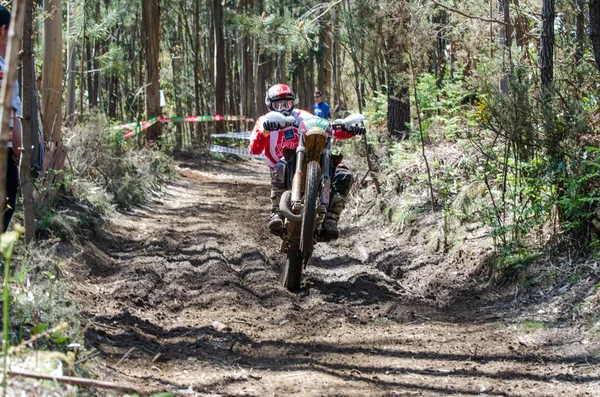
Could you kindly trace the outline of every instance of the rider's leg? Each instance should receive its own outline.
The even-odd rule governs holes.
[[[283,161],[279,161],[271,171],[271,202],[272,206],[269,218],[268,226],[271,232],[278,235],[283,231],[283,218],[280,212],[279,207],[281,196],[286,191],[285,182],[285,171],[286,163]]]
[[[340,216],[345,207],[346,199],[351,187],[353,183],[353,176],[349,169],[344,166],[339,166],[335,169],[332,181],[332,191],[328,211],[323,222],[322,231],[322,236],[326,239],[338,239],[340,233],[337,224]]]

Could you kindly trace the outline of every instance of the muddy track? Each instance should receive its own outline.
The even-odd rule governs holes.
[[[279,243],[265,231],[269,189],[266,169],[262,163],[246,162],[180,163],[180,178],[170,183],[162,196],[145,207],[114,218],[108,231],[88,244],[73,287],[87,319],[86,344],[100,351],[102,362],[96,374],[103,379],[134,384],[144,393],[171,391],[177,395],[226,396],[320,396],[473,395],[508,396],[600,395],[599,344],[578,330],[550,321],[533,330],[522,326],[523,320],[533,320],[540,311],[534,304],[525,304],[513,293],[480,288],[481,261],[486,252],[478,236],[465,240],[463,248],[447,255],[432,254],[431,247],[424,245],[429,231],[425,226],[398,234],[372,223],[350,223],[352,214],[360,211],[360,204],[351,201],[341,223],[343,240],[327,245],[319,244],[304,277],[302,291],[291,295],[278,281],[284,257],[278,251]]]

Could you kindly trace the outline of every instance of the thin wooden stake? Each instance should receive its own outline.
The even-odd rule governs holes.
[[[429,163],[426,155],[425,148],[423,129],[422,121],[420,111],[420,107],[417,94],[416,83],[416,77],[412,60],[412,58],[409,51],[408,56],[412,75],[413,79],[413,86],[414,96],[417,114],[419,123],[422,154],[426,165],[430,195],[431,204],[432,208],[432,212],[434,212],[436,203],[434,193],[431,174]]]
[[[106,389],[118,390],[135,393],[139,393],[139,390],[132,386],[101,381],[76,377],[64,376],[56,376],[46,375],[23,371],[16,371],[8,370],[7,373],[12,376],[30,378],[44,380],[49,380],[61,383],[87,387],[94,387]]]

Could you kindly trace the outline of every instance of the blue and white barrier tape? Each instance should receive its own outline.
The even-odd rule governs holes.
[[[249,140],[252,133],[252,131],[246,131],[242,132],[229,133],[219,134],[211,134],[212,139],[213,138],[233,138],[244,139]]]
[[[211,152],[226,153],[233,154],[241,156],[259,158],[264,158],[266,157],[262,154],[258,155],[251,154],[248,149],[236,149],[215,145],[211,145],[209,149]]]

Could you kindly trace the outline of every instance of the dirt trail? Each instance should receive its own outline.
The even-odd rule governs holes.
[[[181,178],[169,184],[164,195],[146,207],[114,219],[109,231],[88,245],[74,290],[87,317],[86,344],[102,352],[102,365],[98,375],[107,380],[134,384],[145,393],[169,390],[177,395],[223,396],[320,396],[471,395],[509,396],[600,395],[600,356],[597,342],[577,330],[547,322],[545,327],[523,327],[524,321],[550,318],[536,305],[524,306],[516,293],[491,292],[478,287],[479,262],[484,251],[477,236],[465,241],[464,248],[447,256],[435,256],[423,243],[427,229],[393,233],[375,225],[350,226],[349,217],[360,208],[351,201],[342,225],[343,240],[327,245],[319,244],[306,272],[301,293],[291,294],[280,285],[279,276],[284,257],[278,251],[279,243],[265,231],[269,187],[266,166],[251,162],[180,163]]]

